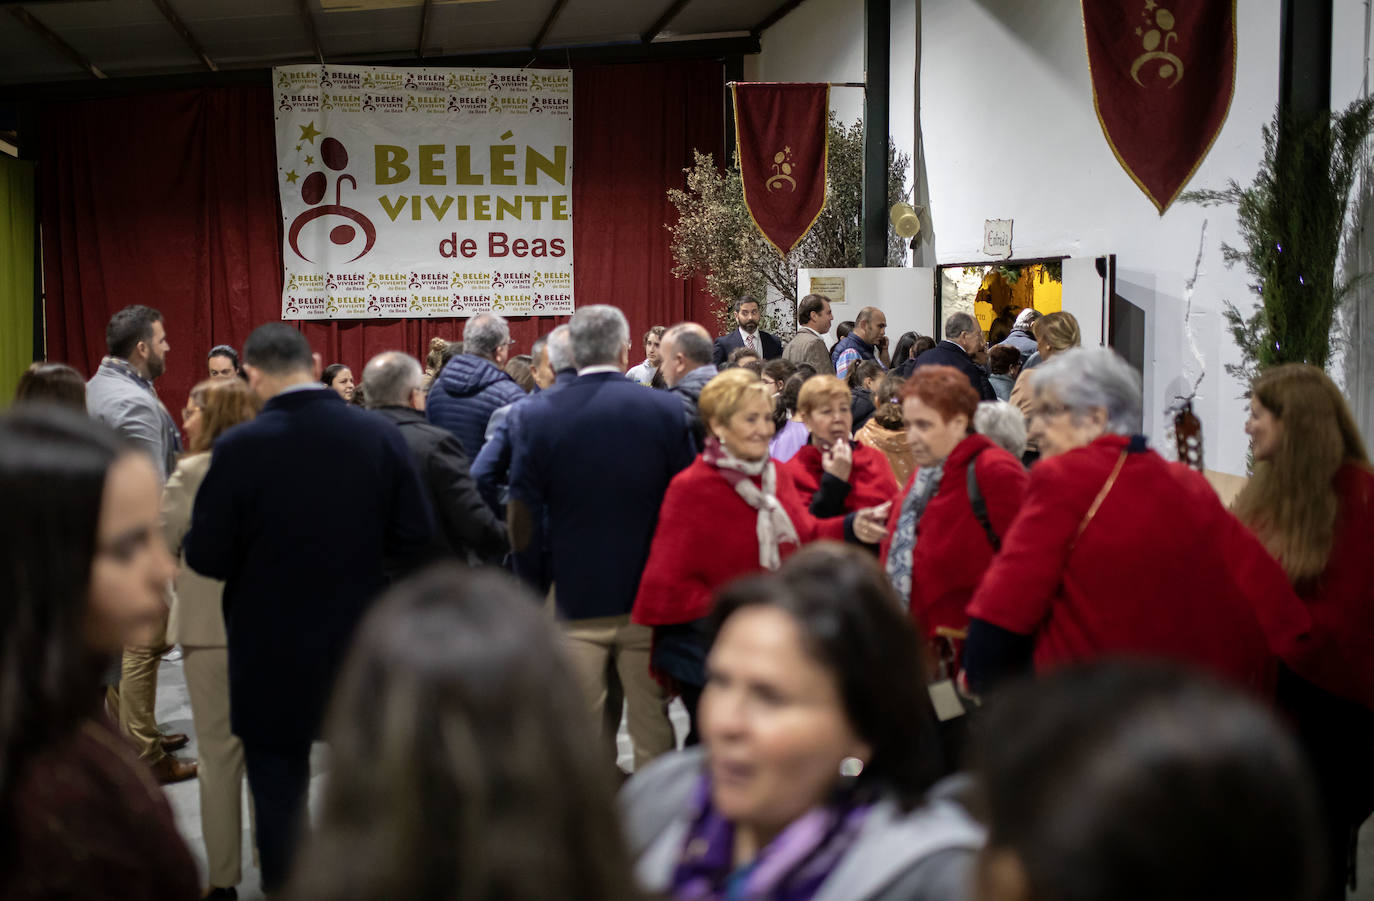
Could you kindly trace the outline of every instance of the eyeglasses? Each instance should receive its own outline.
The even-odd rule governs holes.
[[[1063,404],[1041,404],[1032,409],[1030,416],[1031,419],[1039,418],[1044,419],[1051,419],[1068,412],[1071,408]]]

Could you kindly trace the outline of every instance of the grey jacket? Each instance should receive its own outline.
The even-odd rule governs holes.
[[[984,842],[984,830],[949,796],[955,780],[946,780],[933,788],[927,803],[905,815],[890,801],[881,802],[870,812],[856,841],[818,891],[813,901],[961,901],[969,895],[975,854]],[[668,888],[689,828],[689,801],[705,760],[700,747],[663,756],[629,780],[620,793],[619,804],[638,879],[645,891],[662,892]]]
[[[670,390],[679,399],[683,406],[685,419],[698,451],[704,447],[706,428],[699,415],[698,403],[701,392],[707,383],[719,373],[714,364],[705,364],[685,374]]]
[[[830,354],[822,338],[804,328],[799,328],[796,334],[787,345],[783,353],[783,358],[795,364],[807,363],[814,367],[818,374],[834,374],[835,370]]]
[[[102,363],[88,383],[86,397],[88,413],[94,418],[115,429],[125,438],[149,453],[159,473],[160,480],[164,482],[175,467],[177,448],[169,446],[167,426],[170,418],[155,394],[112,366]]]

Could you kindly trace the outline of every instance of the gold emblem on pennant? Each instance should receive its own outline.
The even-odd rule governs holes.
[[[792,169],[790,147],[786,147],[781,151],[777,152],[774,156],[772,169],[774,173],[766,183],[766,188],[770,193],[775,190],[779,190],[785,186],[792,191],[796,191],[796,182],[791,176]]]
[[[1167,86],[1170,90],[1184,78],[1184,64],[1178,56],[1170,52],[1170,43],[1178,40],[1175,15],[1168,9],[1159,7],[1155,0],[1146,0],[1141,14],[1147,25],[1136,28],[1136,34],[1141,37],[1141,43],[1145,52],[1133,61],[1130,72],[1132,78],[1139,86],[1146,87],[1140,76],[1141,70],[1152,63],[1160,63],[1155,71],[1158,78],[1165,80],[1172,79]]]

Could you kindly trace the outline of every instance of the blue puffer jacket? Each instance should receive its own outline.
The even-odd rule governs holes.
[[[455,435],[469,459],[474,459],[482,447],[488,421],[495,410],[525,397],[525,393],[511,377],[487,359],[470,354],[461,354],[452,358],[435,380],[427,396],[426,414],[430,423],[443,427]]]

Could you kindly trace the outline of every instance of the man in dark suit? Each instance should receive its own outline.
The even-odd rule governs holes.
[[[737,330],[714,340],[713,363],[718,369],[725,364],[734,350],[744,347],[751,348],[763,361],[781,357],[783,352],[782,344],[777,337],[760,329],[761,309],[759,301],[753,297],[745,296],[736,300],[732,308],[738,326]]]
[[[280,889],[288,873],[308,787],[310,751],[336,675],[361,615],[385,584],[384,561],[422,557],[432,537],[432,517],[408,449],[395,424],[350,405],[317,381],[318,363],[301,332],[281,322],[256,328],[245,343],[243,357],[251,387],[266,403],[256,419],[229,430],[215,443],[212,462],[196,498],[186,548],[187,563],[197,572],[226,582],[223,601],[227,631],[231,729],[242,740],[249,784],[255,804],[263,888],[269,893]]]
[[[985,347],[984,335],[975,318],[968,313],[956,312],[947,317],[944,326],[944,338],[934,347],[907,361],[898,372],[906,378],[917,368],[927,365],[948,365],[963,371],[983,400],[998,400],[987,374],[970,356]]]
[[[607,663],[614,663],[624,690],[637,769],[674,746],[674,733],[666,714],[664,691],[649,673],[651,629],[630,622],[630,613],[657,524],[658,511],[670,480],[695,457],[680,402],[665,392],[647,391],[624,377],[630,344],[628,324],[619,309],[601,305],[579,308],[569,325],[579,377],[552,397],[536,396],[521,407],[521,440],[513,446],[508,517],[512,546],[518,552],[547,545],[556,607],[562,623],[564,644],[595,723],[601,722],[607,691]]]
[[[388,351],[374,357],[365,367],[366,405],[396,424],[408,445],[433,509],[437,526],[430,556],[435,559],[454,557],[468,563],[500,563],[508,548],[506,528],[481,497],[470,471],[468,459],[457,439],[445,429],[428,423],[424,414],[426,396],[422,387],[423,370],[418,360],[399,351]]]

